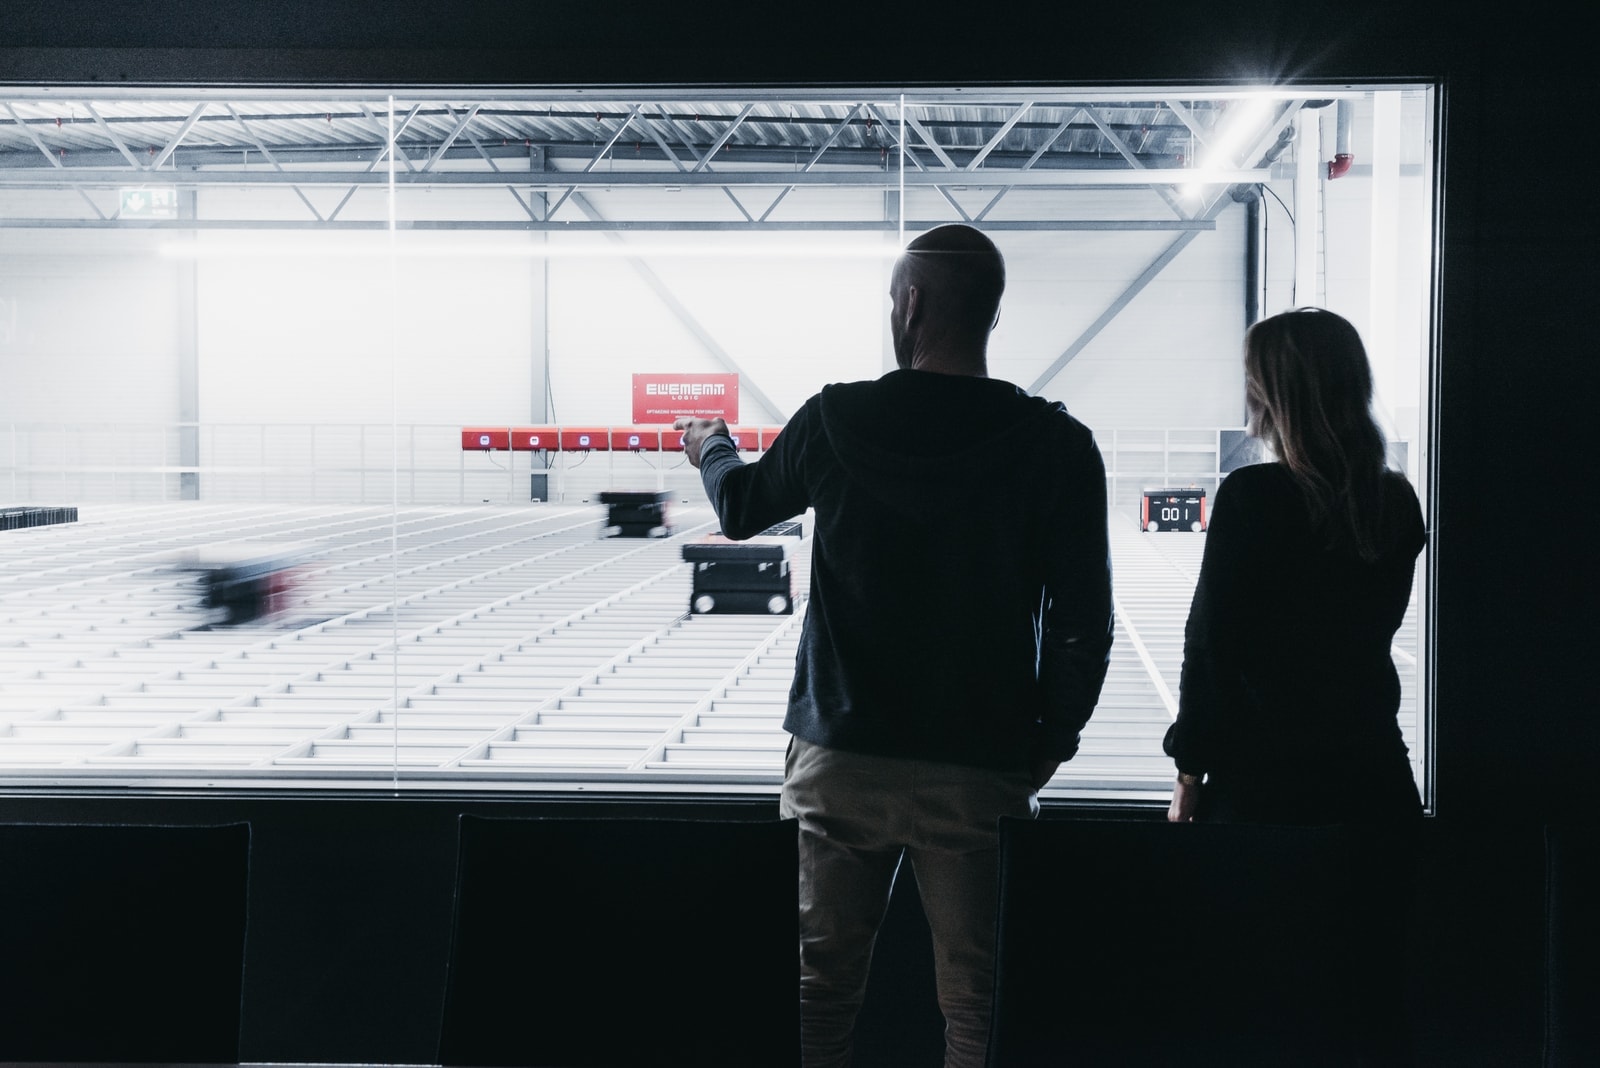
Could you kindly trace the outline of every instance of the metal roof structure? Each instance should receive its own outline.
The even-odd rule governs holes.
[[[682,97],[512,93],[414,98],[278,94],[273,98],[216,91],[103,97],[105,90],[0,91],[0,190],[73,190],[72,208],[0,219],[0,225],[41,227],[260,228],[261,221],[239,218],[129,219],[106,192],[135,187],[287,186],[346,190],[336,206],[314,204],[302,191],[306,227],[367,230],[383,224],[349,217],[345,206],[361,191],[387,187],[504,186],[522,207],[516,221],[410,218],[402,225],[418,229],[579,229],[882,230],[960,220],[1000,229],[1208,229],[1232,189],[1267,180],[1270,164],[1288,146],[1294,113],[1311,101],[1283,94],[1270,100],[1240,143],[1222,147],[1228,114],[1247,98],[1241,92],[1119,98],[1051,91],[1012,96],[934,93],[924,98],[702,91]],[[1153,210],[1125,220],[1049,218],[993,212],[1015,188],[1071,190],[1131,187],[1150,190]],[[708,188],[725,192],[724,218],[644,219],[599,218],[581,194],[598,188]],[[833,218],[790,202],[790,193],[811,188],[937,192],[948,212],[934,220]],[[1176,193],[1205,168],[1207,196],[1186,201]]]

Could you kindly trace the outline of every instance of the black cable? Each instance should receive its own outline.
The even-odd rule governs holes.
[[[1261,217],[1263,232],[1261,281],[1264,293],[1269,283],[1270,273],[1268,261],[1271,247],[1268,237],[1268,223],[1271,212],[1263,212]],[[1295,258],[1298,259],[1297,250],[1299,235],[1295,217],[1280,196],[1265,183],[1260,183],[1259,188],[1277,201],[1288,220],[1291,228],[1291,244],[1295,251]]]
[[[1281,198],[1266,183],[1261,183],[1260,188],[1269,194],[1278,202],[1289,220],[1291,227],[1295,227],[1295,218]]]

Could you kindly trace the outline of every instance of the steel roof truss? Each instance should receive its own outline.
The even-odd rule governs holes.
[[[48,161],[58,170],[64,169],[64,164],[59,157],[51,153],[48,147],[35,131],[30,128],[18,115],[10,102],[4,102],[5,109],[19,128],[24,132]],[[110,220],[94,202],[85,189],[77,187],[78,194],[102,222]]]
[[[482,105],[474,104],[466,115],[458,120],[455,126],[421,169],[424,174],[431,171],[435,164],[441,160],[449,149],[465,130],[467,126],[476,116]],[[454,110],[447,105],[448,112],[454,119],[455,115]]]
[[[166,145],[151,163],[150,169],[158,169],[169,160],[183,139],[199,120],[208,106],[203,102],[197,105]]]
[[[1293,119],[1302,106],[1301,101],[1290,101],[1249,148],[1240,158],[1250,160],[1261,160],[1264,156],[1277,142],[1282,131]],[[1232,186],[1223,186],[1214,200],[1207,204],[1208,215],[1222,203],[1224,199],[1231,196]],[[1233,160],[1224,160],[1223,164],[1232,166]]]
[[[908,113],[904,115],[904,122],[913,129],[944,165],[947,170],[954,171],[961,170],[958,166],[920,123],[910,114],[908,108]]]
[[[535,183],[552,189],[574,184],[580,187],[765,186],[780,188],[791,185],[869,189],[896,189],[898,175],[876,168],[798,173],[792,169],[703,173],[699,174],[626,171],[603,174],[552,172],[533,176]],[[1096,188],[1182,185],[1195,179],[1193,168],[1037,169],[1027,172],[1012,170],[984,172],[982,176],[963,179],[958,172],[906,170],[907,187],[928,188],[943,185],[974,185],[989,188],[1012,185],[1034,188]],[[260,186],[287,185],[342,187],[354,184],[377,187],[388,184],[384,177],[354,171],[232,169],[141,172],[144,184],[192,187],[225,185]],[[116,188],[128,182],[127,169],[72,167],[50,172],[0,168],[0,188]],[[504,185],[506,176],[492,172],[459,170],[401,179],[403,185]],[[1271,180],[1270,167],[1218,169],[1209,176],[1215,185],[1253,184]]]
[[[477,153],[488,165],[491,170],[499,174],[500,169],[494,159],[485,149],[474,133],[465,129],[465,121],[458,132],[458,136],[465,136]],[[452,118],[456,118],[456,110],[451,106],[446,104],[446,109]]]
[[[1188,128],[1195,139],[1201,146],[1205,145],[1211,132],[1203,127],[1191,109],[1178,100],[1169,100],[1164,102],[1166,107]]]
[[[688,170],[657,129],[654,121],[641,113],[638,117],[638,123],[653,139],[664,154],[674,165],[678,172],[684,173]],[[670,122],[663,112],[660,117],[662,121]]]
[[[634,104],[605,145],[595,153],[580,173],[589,173],[613,148],[624,132],[640,115],[643,103]],[[546,219],[552,218],[554,214],[575,191],[576,186],[568,186],[545,213]]]
[[[730,139],[754,109],[756,105],[753,102],[745,105],[738,115],[711,147],[693,170],[698,171],[708,168],[710,161],[715,158],[717,152],[721,151]]]
[[[141,171],[146,169],[126,145],[115,133],[89,101],[82,101],[83,105],[104,134],[118,150],[134,170]]]
[[[945,186],[941,185],[935,187],[936,191],[951,205],[963,221],[967,223],[972,223],[973,219]]]
[[[809,172],[849,127],[865,105],[857,102],[840,123],[836,125],[828,137],[801,169],[801,173]],[[795,187],[791,185],[784,188],[759,218],[757,222],[766,222],[772,213]]]
[[[738,220],[623,220],[602,222],[533,220],[412,220],[398,222],[399,229],[420,232],[660,232],[727,232],[898,233],[897,220],[819,220],[757,222]],[[185,232],[220,230],[253,231],[383,231],[388,229],[386,221],[214,219],[142,220],[131,222],[108,219],[102,214],[99,221],[83,218],[0,217],[0,230],[134,229]],[[1202,220],[1002,220],[986,223],[987,230],[1016,232],[1178,232],[1215,230],[1215,224]],[[949,220],[907,219],[905,229],[917,232],[943,225]]]
[[[897,133],[891,133],[897,151],[902,157],[910,160],[917,170],[922,171],[927,169],[914,152],[912,152]],[[876,105],[869,105],[872,115],[878,119],[881,127],[887,131],[893,131],[897,130],[897,124],[891,122],[879,109]]]
[[[1099,114],[1095,108],[1084,105],[1081,109],[1101,133],[1135,170],[1149,170],[1146,166],[1129,147],[1124,140]],[[1193,217],[1183,207],[1177,196],[1166,186],[1153,183],[1152,188],[1168,205],[1179,218],[1186,219]]]
[[[905,124],[912,128],[942,162],[947,171],[960,172],[959,168],[945,151],[919,122],[903,109],[902,118]],[[972,223],[972,218],[944,185],[935,185],[935,189],[964,222]],[[903,145],[905,149],[904,156],[910,158],[920,171],[926,169],[908,147]]]
[[[725,140],[720,141],[703,156],[695,152],[689,137],[672,117],[663,109],[658,116],[659,120],[665,123],[679,139],[685,150],[696,162],[694,168],[686,168],[657,133],[656,139],[658,144],[670,157],[683,174],[712,173],[709,163],[712,157]],[[748,222],[754,222],[755,218],[743,205],[728,185],[723,185],[721,189]],[[727,132],[729,137],[755,105],[749,104],[740,114]]]
[[[965,170],[970,171],[976,171],[990,153],[999,146],[1015,125],[1034,107],[1034,101],[1025,101],[1013,115],[1007,120],[968,164]]]
[[[466,131],[465,135],[479,155],[487,164],[492,172],[501,173],[498,165],[493,158],[485,149],[477,137],[471,131]],[[530,201],[526,201],[513,185],[507,184],[506,189],[531,220],[536,222],[541,221],[538,213],[531,205]],[[453,106],[445,105],[447,109],[453,118],[455,114]]]
[[[396,127],[393,142],[369,108],[363,105],[366,117],[379,127],[386,146],[379,151],[362,173],[371,173],[387,158],[387,154],[391,149],[396,153],[396,157],[404,163],[410,171],[415,172],[415,168],[399,147],[397,139],[417,114],[421,106],[420,104],[413,107],[411,111]],[[353,184],[329,214],[326,221],[333,222],[360,187]]]
[[[1080,107],[1073,110],[1052,132],[1041,145],[1019,169],[1023,170],[1031,170],[1034,166],[1079,117],[1084,116],[1084,109]]]
[[[287,173],[244,119],[238,112],[231,102],[226,105],[229,112],[235,119],[248,138],[250,138],[275,170],[281,173]],[[299,186],[294,184],[291,188],[320,223],[326,221]]]
[[[1019,171],[1029,171],[1084,112],[1082,108],[1075,108],[1051,133],[1029,159],[1018,168]],[[1009,185],[1000,189],[983,209],[974,218],[975,222],[982,222],[1013,187]]]
[[[962,170],[936,141],[923,125],[908,113],[903,116],[905,121],[929,147],[944,165],[946,170],[958,172]],[[948,204],[952,207],[963,222],[972,223],[974,219],[957,200],[945,185],[936,185],[935,189]],[[998,136],[1002,138],[1032,105],[1031,101],[1023,107],[1022,111],[1012,117]],[[979,153],[974,159],[973,167],[982,161],[999,141],[995,141]],[[914,160],[916,155],[908,153]]]
[[[386,151],[394,151],[397,160],[404,164],[409,173],[417,173],[417,169],[399,143],[399,137],[403,134],[420,112],[422,105],[417,103],[396,127],[392,142],[384,124],[367,105],[362,105],[363,112],[373,125],[385,147],[367,170],[372,171],[385,158]]]
[[[50,151],[41,137],[18,116],[11,102],[5,102],[4,107],[16,125],[24,132],[55,169],[62,169],[64,165],[58,156]]]

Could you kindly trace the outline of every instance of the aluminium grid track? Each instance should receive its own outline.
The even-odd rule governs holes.
[[[594,506],[345,508],[193,505],[86,505],[78,525],[9,532],[0,541],[0,779],[16,782],[399,782],[418,786],[508,783],[704,783],[769,788],[779,782],[786,736],[780,729],[805,602],[793,616],[685,616],[691,580],[680,546],[716,526],[708,507],[673,506],[673,538],[600,539],[605,509]],[[1107,684],[1078,758],[1064,767],[1053,787],[1061,795],[1166,791],[1172,768],[1159,749],[1181,663],[1182,627],[1205,539],[1201,535],[1140,533],[1131,517],[1113,516],[1119,627]],[[174,565],[185,549],[287,542],[305,546],[295,601],[284,618],[259,626],[207,628],[196,575]],[[794,555],[796,594],[806,589],[809,540]],[[1397,659],[1416,649],[1414,624],[1397,639]],[[1414,720],[1414,690],[1402,659],[1408,706]]]

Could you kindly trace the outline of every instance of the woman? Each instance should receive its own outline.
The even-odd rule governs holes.
[[[1385,469],[1385,441],[1371,414],[1372,378],[1364,346],[1350,322],[1328,311],[1304,307],[1260,321],[1246,333],[1245,365],[1250,433],[1268,444],[1277,461],[1240,468],[1225,478],[1216,495],[1201,571],[1186,627],[1179,713],[1163,744],[1179,770],[1168,819],[1307,824],[1406,821],[1420,817],[1420,803],[1396,715],[1401,691],[1390,648],[1410,598],[1416,559],[1426,539],[1418,498],[1403,475]]]

